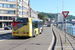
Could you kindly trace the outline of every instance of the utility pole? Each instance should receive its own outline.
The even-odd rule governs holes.
[[[64,30],[64,18],[63,16],[62,27],[63,32]],[[62,10],[63,12],[64,4],[64,0],[62,0]]]
[[[17,2],[16,7],[16,17],[18,17],[18,0],[16,0],[16,4]]]
[[[30,0],[28,2],[28,17],[31,17],[31,11],[30,4]]]

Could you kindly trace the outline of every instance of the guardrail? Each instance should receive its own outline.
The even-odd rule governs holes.
[[[71,34],[71,35],[75,36],[75,28],[73,27],[66,27],[66,32]],[[61,30],[62,30],[62,26],[54,25],[55,26]]]

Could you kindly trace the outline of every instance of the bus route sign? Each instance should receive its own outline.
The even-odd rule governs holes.
[[[69,12],[70,11],[62,11],[62,13],[64,16],[66,18]]]

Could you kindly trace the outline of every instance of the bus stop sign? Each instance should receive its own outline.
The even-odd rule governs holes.
[[[62,11],[62,13],[64,16],[66,18],[69,12],[70,11]]]

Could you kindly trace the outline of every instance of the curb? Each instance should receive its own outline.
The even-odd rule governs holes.
[[[54,45],[55,37],[54,38],[54,33],[52,33],[53,36],[52,41],[48,49],[48,50],[52,50]],[[53,31],[52,30],[52,32],[53,32]]]

